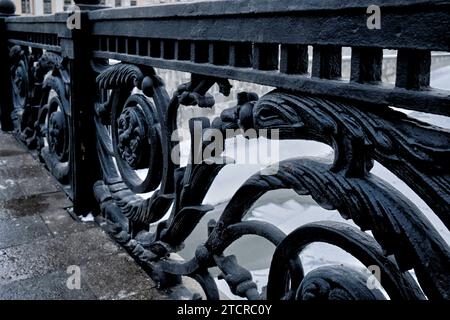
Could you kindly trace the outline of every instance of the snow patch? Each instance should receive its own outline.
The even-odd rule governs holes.
[[[94,215],[93,217],[92,213],[87,214],[89,215],[83,216],[79,216],[80,220],[83,222],[94,222],[95,220]]]

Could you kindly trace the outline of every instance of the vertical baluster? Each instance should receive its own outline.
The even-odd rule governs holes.
[[[165,57],[165,40],[160,40],[160,57],[163,58]]]
[[[341,47],[329,46],[315,46],[313,52],[313,57],[312,76],[321,78],[326,79],[337,79],[341,78],[342,58],[342,51]]]
[[[190,60],[191,50],[191,45],[189,41],[181,40],[180,40],[176,42],[175,49],[175,58],[178,60],[183,60],[181,61]]]
[[[297,45],[287,44],[285,45],[281,45],[280,70],[281,73],[290,74],[304,74],[308,73],[308,47],[305,45]]]
[[[174,47],[174,59],[179,60],[180,60],[180,42],[178,39],[176,42],[175,40]]]
[[[135,40],[135,54],[138,55],[140,54],[140,41],[137,37]]]
[[[382,64],[383,52],[382,48],[352,48],[351,65],[351,81],[362,83],[373,83],[381,81],[382,71]]]
[[[230,59],[229,63],[231,66],[240,67],[248,67],[246,68],[252,67],[252,44],[250,43],[234,43],[230,45],[229,58]]]
[[[214,60],[215,46],[213,42],[211,42],[210,44],[209,42],[208,53],[208,63],[213,64],[214,64]]]
[[[207,63],[209,60],[208,56],[209,54],[209,46],[208,42],[204,41],[196,41],[192,43],[191,48],[191,61],[198,63]]]
[[[147,55],[150,56],[151,56],[151,40],[149,39],[147,39]]]
[[[228,43],[224,42],[215,42],[211,44],[212,46],[212,54],[210,51],[210,63],[217,65],[226,65],[228,64],[230,59],[229,57],[230,51]]]
[[[430,51],[403,49],[398,51],[396,77],[396,86],[402,88],[419,90],[428,88],[430,84],[431,53]]]
[[[128,38],[124,38],[124,52],[125,54],[129,54],[129,40]]]
[[[256,43],[253,48],[253,68],[259,70],[278,70],[279,50],[279,44],[262,44]]]

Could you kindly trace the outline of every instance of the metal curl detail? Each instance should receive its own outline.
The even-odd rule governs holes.
[[[384,279],[382,283],[392,299],[423,299],[424,295],[406,271],[413,268],[426,295],[435,298],[447,297],[449,249],[438,234],[413,204],[383,181],[370,174],[374,159],[395,166],[395,161],[407,156],[417,157],[412,163],[417,172],[428,161],[434,162],[433,155],[440,150],[446,154],[447,150],[438,146],[443,141],[435,141],[433,148],[416,149],[408,144],[407,135],[403,130],[410,120],[389,109],[367,116],[365,108],[332,102],[327,100],[274,91],[260,98],[252,93],[240,93],[236,109],[226,110],[211,125],[208,119],[200,118],[203,132],[213,129],[279,129],[282,139],[306,139],[324,142],[332,146],[336,153],[335,161],[331,164],[299,159],[286,160],[280,163],[278,173],[271,175],[256,174],[241,186],[228,204],[217,223],[209,226],[209,237],[205,244],[198,247],[194,258],[186,262],[171,261],[167,257],[183,248],[183,243],[199,222],[212,208],[202,202],[215,177],[227,162],[222,165],[205,162],[198,164],[190,163],[182,169],[168,160],[177,143],[170,141],[171,134],[177,129],[176,118],[178,110],[183,104],[211,108],[215,102],[207,93],[213,84],[218,83],[225,94],[230,88],[226,81],[192,74],[191,82],[180,86],[171,99],[166,94],[162,83],[153,70],[141,70],[135,66],[115,65],[98,77],[99,86],[113,89],[109,100],[97,105],[97,127],[100,131],[98,147],[105,180],[98,183],[95,192],[105,216],[109,221],[109,230],[118,241],[150,269],[154,277],[165,287],[178,282],[182,274],[199,280],[208,298],[215,298],[217,288],[212,285],[208,269],[218,266],[233,293],[252,299],[265,298],[265,294],[257,291],[249,272],[240,266],[232,256],[224,256],[222,251],[243,235],[254,234],[269,240],[277,247],[270,272],[282,273],[290,278],[278,279],[282,289],[276,289],[270,277],[267,298],[310,298],[383,299],[382,294],[368,291],[361,286],[364,277],[358,275],[344,283],[350,272],[345,268],[325,268],[322,273],[304,275],[302,266],[295,253],[283,255],[296,246],[287,237],[271,225],[242,221],[243,217],[257,199],[270,190],[290,188],[302,195],[311,195],[316,202],[325,209],[337,209],[345,219],[352,219],[363,230],[372,230],[374,239],[355,229],[336,229],[347,250],[364,263],[378,263],[381,267]],[[149,168],[161,183],[150,198],[144,200],[138,193],[149,189],[133,189],[122,161],[131,169]],[[149,157],[139,151],[144,142],[150,141],[148,131],[158,127],[162,169],[157,172],[140,160]],[[149,231],[149,223],[156,222],[166,214],[172,206],[168,219],[158,223],[154,231]],[[381,130],[386,123],[401,124],[398,131]],[[105,126],[111,122],[113,139],[108,142]],[[404,141],[400,149],[394,150],[392,141]],[[112,159],[113,154],[118,160],[119,171],[115,171]],[[132,93],[133,86],[141,89],[145,95]],[[338,275],[334,283],[327,275]],[[141,101],[129,105],[130,98]],[[285,285],[288,281],[292,284],[287,292]],[[431,268],[428,261],[438,261]],[[156,143],[150,142],[148,148],[152,149]],[[385,257],[392,253],[396,260]],[[320,295],[313,293],[318,287]],[[423,126],[424,130],[436,130]],[[311,242],[315,237],[306,237]],[[191,149],[191,160],[195,157]]]
[[[322,142],[332,146],[335,152],[335,158],[332,170],[336,172],[343,169],[348,176],[363,176],[373,168],[373,160],[378,161],[406,183],[433,209],[447,227],[450,228],[450,174],[448,164],[450,157],[450,132],[408,117],[404,114],[386,107],[378,106],[369,110],[368,106],[345,104],[324,99],[283,92],[275,90],[259,100],[253,108],[254,125],[255,129],[279,129],[281,139],[307,139]]]

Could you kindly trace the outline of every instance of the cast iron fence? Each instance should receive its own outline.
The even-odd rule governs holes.
[[[430,87],[431,51],[450,52],[450,0],[386,0],[381,2],[382,26],[380,30],[367,28],[367,0],[343,1],[246,0],[205,2],[133,8],[109,9],[95,5],[98,1],[80,1],[80,11],[33,17],[16,17],[8,1],[2,0],[0,9],[0,101],[2,130],[11,131],[31,149],[35,149],[52,174],[63,184],[67,184],[77,215],[97,210],[106,218],[110,234],[139,260],[162,287],[170,287],[180,282],[181,276],[189,276],[200,283],[208,299],[219,299],[219,292],[209,269],[218,267],[233,293],[251,299],[381,299],[386,297],[367,286],[367,275],[343,266],[325,266],[305,274],[298,255],[309,244],[319,242],[332,244],[347,251],[367,266],[379,266],[381,284],[391,299],[448,299],[450,294],[450,249],[417,206],[387,183],[370,173],[375,160],[380,162],[420,196],[448,228],[450,224],[450,131],[411,118],[391,107],[407,109],[445,116],[450,115],[450,92]],[[211,109],[216,101],[208,92],[217,83],[223,96],[230,93],[229,78],[277,88],[262,97],[246,92],[239,93],[236,107],[226,110],[214,122],[200,117],[203,134],[212,129],[279,129],[281,139],[306,139],[330,144],[336,156],[332,165],[301,158],[282,161],[277,172],[271,175],[256,173],[237,190],[218,220],[209,222],[207,242],[200,244],[191,260],[182,262],[170,259],[170,254],[179,251],[202,217],[213,208],[202,202],[215,177],[225,164],[206,160],[181,167],[170,160],[177,143],[170,140],[177,127],[177,110],[189,104]],[[343,218],[353,220],[360,229],[338,222],[321,221],[301,226],[288,235],[269,223],[243,220],[244,216],[263,194],[276,189],[292,189],[300,195],[310,195],[322,208],[338,210]],[[248,270],[240,266],[236,258],[223,253],[228,246],[244,235],[261,236],[275,245],[267,287],[260,293]],[[191,79],[170,95],[154,67],[191,73]],[[395,85],[381,82],[383,49],[398,49]],[[341,79],[341,47],[351,47],[351,79],[347,81]],[[150,232],[149,225],[158,221],[170,210],[170,217]],[[308,45],[313,47],[312,70],[308,73]],[[135,171],[147,167],[148,175],[143,180]],[[147,200],[138,194],[155,191]],[[121,63],[110,64],[111,58]],[[197,157],[192,148],[191,159]]]

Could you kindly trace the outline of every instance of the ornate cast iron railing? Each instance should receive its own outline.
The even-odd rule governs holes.
[[[377,265],[381,273],[381,284],[391,299],[448,299],[450,295],[450,251],[448,245],[415,204],[387,183],[371,173],[374,161],[379,162],[402,180],[424,200],[448,229],[450,225],[450,131],[411,118],[391,107],[449,116],[450,92],[430,87],[431,51],[450,51],[450,1],[400,0],[382,2],[382,30],[371,30],[366,27],[368,0],[337,1],[246,0],[209,2],[106,10],[86,0],[80,11],[37,17],[16,17],[6,1],[1,1],[0,36],[2,130],[11,130],[32,149],[36,150],[49,169],[61,183],[67,185],[78,215],[97,209],[104,217],[110,234],[130,252],[164,288],[180,283],[181,276],[191,277],[201,285],[208,299],[219,299],[219,292],[209,269],[218,267],[233,293],[249,299],[384,299],[385,295],[366,286],[367,276],[344,266],[325,266],[305,274],[298,256],[308,244],[319,242],[329,243],[347,251],[367,266]],[[171,259],[170,254],[178,252],[199,221],[213,208],[202,201],[216,176],[225,165],[205,161],[181,167],[173,163],[170,156],[177,145],[169,139],[177,127],[177,111],[185,106],[212,108],[216,101],[208,92],[217,83],[223,96],[230,94],[229,78],[277,88],[260,98],[255,94],[241,93],[235,107],[224,111],[214,122],[200,117],[203,132],[213,129],[280,129],[280,139],[305,139],[326,143],[334,149],[335,158],[332,164],[299,158],[282,161],[275,175],[255,174],[237,190],[218,220],[209,222],[207,242],[200,243],[191,260],[182,262]],[[352,219],[359,229],[342,223],[317,220],[286,235],[273,224],[242,219],[256,201],[269,190],[292,189],[300,195],[310,195],[322,208],[338,210],[344,219]],[[257,235],[275,244],[266,291],[259,292],[250,272],[241,266],[235,257],[224,254],[224,250],[243,235]],[[170,94],[154,67],[191,73],[191,80]],[[383,49],[398,49],[396,83],[392,85],[381,82]],[[341,79],[341,47],[351,47],[351,79],[347,81]],[[82,28],[69,29],[65,23],[75,14]],[[308,45],[313,47],[311,76],[308,72]],[[170,218],[159,223],[150,231],[149,225],[159,221],[170,210]],[[135,171],[142,168],[150,169],[143,180]],[[155,191],[150,198],[144,199],[139,194]],[[110,58],[121,62],[110,65]]]

